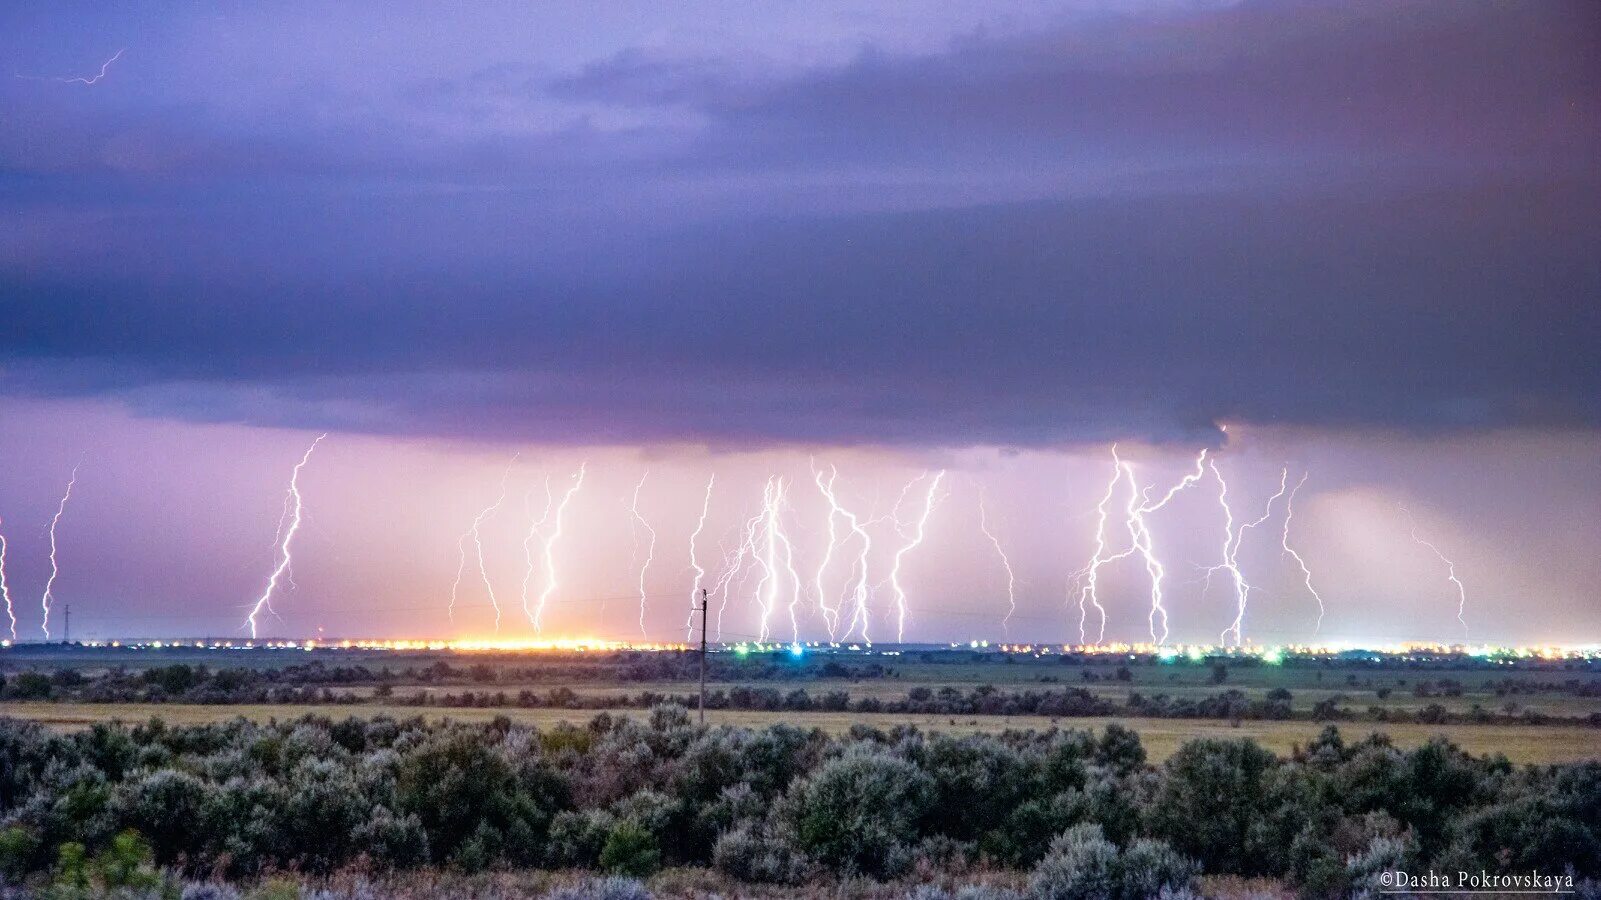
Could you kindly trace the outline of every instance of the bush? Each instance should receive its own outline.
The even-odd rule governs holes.
[[[656,838],[649,830],[631,819],[622,819],[611,831],[599,855],[598,861],[602,869],[610,874],[642,877],[652,874],[660,867],[661,851]]]
[[[150,847],[136,831],[128,830],[117,835],[106,850],[95,858],[94,868],[106,888],[146,889],[156,886],[161,879],[151,866],[153,855]]]
[[[1146,900],[1167,891],[1187,890],[1197,871],[1196,865],[1162,842],[1142,839],[1120,852],[1116,845],[1106,839],[1097,825],[1085,824],[1074,827],[1053,842],[1051,848],[1034,872],[1029,884],[1030,897],[1044,900]]]
[[[0,873],[9,879],[20,880],[25,874],[33,869],[41,842],[36,834],[25,828],[13,825],[0,831]]]
[[[856,750],[824,764],[815,773],[792,786],[781,805],[781,815],[793,829],[799,848],[825,864],[835,866],[846,872],[881,877],[897,875],[907,865],[906,850],[918,840],[921,822],[932,808],[935,790],[932,779],[910,761],[880,752]]]
[[[1029,896],[1038,900],[1107,900],[1122,896],[1116,846],[1104,838],[1098,825],[1087,824],[1074,827],[1053,842],[1048,852],[1034,871],[1029,882]]]
[[[812,867],[810,860],[795,851],[787,841],[773,838],[753,825],[742,825],[720,835],[713,848],[713,863],[717,869],[741,881],[760,883],[795,884],[806,878]]]

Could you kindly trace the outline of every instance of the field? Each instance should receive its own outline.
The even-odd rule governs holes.
[[[886,653],[713,653],[708,688],[716,697],[738,689],[768,692],[770,698],[803,691],[812,698],[848,693],[852,709],[712,708],[709,722],[754,726],[783,722],[839,734],[860,723],[886,730],[899,725],[957,733],[1062,727],[1097,729],[1114,720],[1138,730],[1153,761],[1164,759],[1190,738],[1206,736],[1250,737],[1282,756],[1310,740],[1324,725],[1314,710],[1341,710],[1335,720],[1348,740],[1380,731],[1405,748],[1441,734],[1474,754],[1500,753],[1517,763],[1558,763],[1601,757],[1601,669],[1594,660],[1482,659],[1448,656],[1300,658],[1269,666],[1254,657],[1163,660],[1148,657],[1032,655],[914,647]],[[641,716],[640,695],[693,696],[699,660],[692,654],[480,654],[321,650],[228,651],[194,648],[34,647],[13,647],[0,654],[0,672],[11,678],[0,713],[66,730],[105,721],[142,722],[154,716],[175,724],[221,721],[242,716],[258,721],[294,719],[304,715],[446,719],[483,722],[498,716],[538,726],[585,722],[600,712]],[[19,674],[75,672],[81,679],[138,683],[139,672],[174,665],[208,672],[236,668],[304,691],[292,702],[184,702],[201,688],[147,702],[85,702],[93,693],[56,690],[48,700],[22,698],[15,688]],[[1115,706],[1118,713],[1094,716],[1000,715],[941,709],[940,698],[991,690],[1004,693],[1076,690]],[[1278,696],[1289,716],[1154,717],[1127,710],[1134,696],[1198,704],[1227,691],[1253,704]],[[544,697],[565,692],[567,705],[516,703],[516,695]],[[908,697],[929,698],[911,709],[857,710],[861,702],[906,706]]]
[[[548,709],[474,709],[381,705],[257,705],[0,703],[0,715],[36,721],[64,730],[84,728],[98,722],[117,721],[133,724],[157,717],[170,724],[202,724],[242,717],[257,721],[289,721],[306,715],[410,718],[418,715],[430,721],[484,722],[502,716],[514,722],[547,728],[560,722],[581,724],[600,711]],[[1344,723],[1339,727],[1348,741],[1376,732],[1387,733],[1397,746],[1412,748],[1441,733],[1468,752],[1476,754],[1501,753],[1515,763],[1546,764],[1601,758],[1601,734],[1592,728],[1571,726],[1370,724]],[[960,716],[721,710],[711,710],[707,723],[757,727],[782,722],[802,727],[816,727],[838,736],[857,723],[888,729],[897,725],[914,725],[922,730],[952,733],[993,732],[1011,729],[1079,728],[1101,730],[1109,720],[1102,718],[1055,718],[1031,716]],[[1323,726],[1306,722],[1245,722],[1238,724],[1192,720],[1117,718],[1119,722],[1137,731],[1152,761],[1161,763],[1186,741],[1200,737],[1249,738],[1282,756],[1316,736]],[[610,714],[642,716],[641,710],[613,709]]]

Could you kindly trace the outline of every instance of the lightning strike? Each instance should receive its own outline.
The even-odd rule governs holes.
[[[1459,596],[1457,616],[1465,638],[1468,632],[1465,616],[1466,593],[1464,584],[1456,575],[1454,562],[1443,554],[1437,546],[1419,536],[1417,532],[1416,523],[1408,509],[1403,506],[1399,508],[1407,518],[1410,528],[1410,533],[1413,540],[1433,552],[1438,559],[1447,566],[1447,579],[1455,585]]]
[[[1123,464],[1117,452],[1117,445],[1113,444],[1111,451],[1114,463],[1113,478],[1108,482],[1106,491],[1097,506],[1097,526],[1095,538],[1095,548],[1089,563],[1075,575],[1075,579],[1081,581],[1079,605],[1081,615],[1079,625],[1081,645],[1086,642],[1088,609],[1091,605],[1098,611],[1100,621],[1096,644],[1103,643],[1108,613],[1099,601],[1097,592],[1099,569],[1105,564],[1128,554],[1106,558],[1106,526],[1108,515],[1107,509],[1124,474]]]
[[[717,483],[717,472],[713,472],[706,482],[706,495],[701,502],[701,517],[695,523],[695,529],[690,534],[690,569],[695,570],[695,582],[690,587],[690,616],[685,624],[685,642],[695,633],[695,614],[700,608],[701,597],[700,592],[701,581],[706,580],[706,572],[695,553],[695,545],[706,528],[706,515],[711,509],[711,486]]]
[[[535,540],[550,517],[554,502],[550,479],[547,473],[544,479],[545,499],[545,507],[540,517],[536,520],[530,515],[530,526],[523,540],[523,548],[525,559],[525,568],[524,575],[520,588],[520,598],[523,611],[530,624],[534,624],[534,615],[530,607],[530,587],[536,566],[533,545]],[[525,508],[528,501],[525,495]]]
[[[834,486],[838,478],[837,468],[830,464],[828,478],[824,479],[820,470],[813,469],[814,481],[829,504],[827,549],[815,575],[814,584],[820,609],[828,626],[831,641],[848,637],[854,631],[858,630],[864,643],[871,646],[868,567],[872,544],[870,534],[859,517],[840,502]],[[848,544],[853,538],[858,539],[859,548],[841,597],[842,604],[848,596],[852,619],[844,628],[843,635],[838,634],[838,624],[843,611],[842,606],[829,607],[825,600],[824,575],[835,550]],[[840,538],[835,521],[841,517],[849,527],[849,534]]]
[[[937,490],[946,472],[941,469],[930,482],[922,512],[916,522],[913,536],[899,548],[893,557],[889,580],[896,597],[897,623],[897,643],[904,643],[904,628],[907,615],[906,592],[900,581],[901,564],[906,554],[921,544],[926,536],[926,525],[936,503]]]
[[[555,546],[562,536],[564,515],[568,504],[581,487],[584,479],[588,461],[582,462],[575,478],[556,507],[553,526],[550,533],[544,537],[543,554],[545,576],[545,583],[538,600],[533,619],[533,623],[537,631],[541,630],[542,615],[548,601],[558,587],[554,553]]]
[[[759,613],[758,641],[769,641],[772,617],[778,606],[784,573],[788,575],[790,599],[787,608],[792,627],[792,640],[798,641],[798,622],[796,611],[800,598],[801,582],[794,565],[793,545],[783,528],[782,513],[786,501],[787,489],[783,477],[774,477],[769,479],[764,489],[763,510],[760,521],[762,548],[754,557],[762,571],[762,576],[757,585],[755,595]],[[779,568],[782,562],[783,573]]]
[[[97,74],[90,76],[38,76],[17,74],[15,77],[26,80],[43,81],[53,81],[70,84],[74,83],[92,86],[105,78],[111,65],[117,61],[125,52],[127,48],[122,48],[102,64]]]
[[[1015,576],[1007,555],[998,539],[988,527],[985,494],[981,485],[978,499],[979,525],[982,532],[992,545],[1006,573],[1007,579],[1008,611],[1002,622],[1004,636],[1008,634],[1009,622],[1016,610]]]
[[[5,566],[7,547],[6,539],[3,532],[0,532],[0,596],[3,600],[8,618],[11,638],[14,643],[18,640],[17,621],[7,580]]]
[[[645,622],[647,601],[646,582],[646,574],[653,561],[657,535],[655,530],[639,512],[638,507],[639,495],[650,472],[646,471],[642,476],[631,497],[629,508],[632,519],[645,529],[648,535],[648,544],[646,558],[639,571],[638,581],[639,603],[639,625],[642,636],[647,633]]]
[[[75,483],[79,467],[75,465],[68,484],[59,504],[58,509],[51,521],[49,528],[49,557],[51,570],[41,600],[43,613],[42,628],[46,640],[50,639],[49,620],[53,595],[53,585],[59,574],[57,551],[56,528],[63,514]]]
[[[1205,474],[1204,466],[1208,463],[1207,450],[1203,448],[1196,459],[1195,472],[1186,475],[1166,493],[1160,501],[1151,504],[1146,493],[1140,493],[1140,502],[1136,506],[1134,492],[1136,481],[1131,463],[1123,463],[1131,490],[1128,525],[1131,537],[1131,548],[1141,555],[1151,581],[1151,607],[1148,617],[1148,625],[1152,639],[1159,645],[1164,644],[1169,634],[1169,619],[1164,603],[1163,585],[1166,577],[1165,567],[1156,556],[1152,535],[1144,516],[1163,508],[1180,492],[1198,482]],[[1160,620],[1161,634],[1157,633],[1158,620]]]
[[[827,519],[827,545],[815,572],[814,583],[816,602],[825,622],[831,643],[836,639],[840,609],[836,606],[831,608],[826,598],[827,594],[824,585],[824,577],[839,542],[836,520],[845,514],[838,501],[833,487],[837,477],[837,470],[832,464],[829,468],[829,476],[826,482],[821,471],[813,467],[814,482],[829,504]]]
[[[470,538],[474,544],[477,567],[495,615],[495,631],[500,630],[502,612],[487,570],[481,534],[481,525],[499,509],[505,499],[507,482],[511,468],[521,454],[515,454],[503,473],[498,494],[496,500],[477,514],[468,530],[458,539],[459,561],[458,570],[453,586],[447,615],[453,621],[461,583],[466,566],[466,541]]]
[[[800,604],[802,591],[802,582],[795,566],[793,543],[783,528],[781,517],[782,511],[787,501],[787,487],[781,478],[778,483],[778,491],[773,513],[774,532],[782,548],[784,568],[789,578],[790,598],[787,609],[791,625],[791,649],[800,647],[799,638],[798,608]]]
[[[737,575],[747,570],[747,559],[758,568],[763,565],[758,544],[758,533],[761,529],[767,512],[768,494],[771,489],[771,477],[764,489],[764,501],[761,511],[746,520],[741,527],[740,544],[725,556],[724,566],[711,591],[719,595],[719,606],[717,618],[717,629],[718,641],[722,640],[723,628],[723,619]]]
[[[1293,501],[1297,492],[1307,480],[1309,474],[1304,474],[1286,498],[1285,516],[1281,538],[1281,545],[1285,554],[1294,559],[1302,574],[1305,587],[1318,604],[1318,613],[1314,634],[1320,633],[1321,625],[1326,611],[1323,598],[1313,585],[1311,573],[1303,558],[1289,544],[1289,533],[1291,521],[1293,517]]]
[[[1235,529],[1233,512],[1227,498],[1227,483],[1214,462],[1210,462],[1210,468],[1219,485],[1219,501],[1225,516],[1225,539],[1222,549],[1223,562],[1205,570],[1208,578],[1216,569],[1224,569],[1230,574],[1236,596],[1236,618],[1220,635],[1220,642],[1225,646],[1229,645],[1227,636],[1232,632],[1236,646],[1243,645],[1243,622],[1252,588],[1239,567],[1237,557],[1246,530],[1260,526],[1271,516],[1274,503],[1286,493],[1287,479],[1287,469],[1282,471],[1280,485],[1276,493],[1269,498],[1262,516]]]
[[[298,486],[299,475],[308,462],[317,445],[328,436],[325,432],[313,440],[292,470],[287,495],[290,502],[290,509],[287,528],[283,527],[282,517],[280,521],[281,541],[279,545],[278,563],[271,573],[262,594],[258,597],[246,619],[252,640],[257,638],[257,618],[263,610],[272,611],[271,599],[280,582],[292,568],[291,542],[301,526],[303,515],[303,499]]]

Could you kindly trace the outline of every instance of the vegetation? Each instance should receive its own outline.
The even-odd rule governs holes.
[[[345,871],[457,873],[579,868],[613,880],[563,887],[568,896],[638,896],[663,867],[709,867],[730,885],[799,885],[846,878],[950,882],[952,875],[995,874],[983,896],[1106,897],[1190,896],[1201,874],[1275,879],[1310,896],[1345,896],[1368,889],[1383,865],[1502,871],[1570,872],[1579,880],[1601,877],[1601,762],[1517,768],[1498,756],[1471,757],[1441,739],[1406,752],[1379,735],[1348,744],[1334,727],[1286,759],[1245,740],[1192,740],[1161,765],[1151,765],[1139,737],[1128,729],[1023,731],[961,736],[859,727],[843,738],[778,724],[764,729],[696,728],[683,708],[667,704],[641,720],[601,715],[582,727],[526,728],[503,719],[477,725],[309,717],[281,724],[229,723],[176,727],[154,720],[134,728],[104,724],[67,735],[16,720],[0,720],[0,876],[66,897],[107,890],[178,891],[178,879],[223,879],[267,890],[276,871],[318,878]]]
[[[964,716],[1126,717],[1247,721],[1378,722],[1382,723],[1601,726],[1601,681],[1588,662],[1565,679],[1481,677],[1468,704],[1463,680],[1428,669],[1432,677],[1400,677],[1376,686],[1369,663],[1332,663],[1340,688],[1321,687],[1324,671],[1318,668],[1308,693],[1316,699],[1297,705],[1294,692],[1283,684],[1228,687],[1230,667],[1222,662],[1189,666],[1205,676],[1180,682],[1181,671],[1153,664],[1138,667],[1086,665],[1075,656],[1061,656],[1076,667],[1078,685],[1060,685],[1062,664],[1020,664],[1033,671],[1033,687],[913,683],[897,694],[861,685],[932,677],[927,670],[914,675],[876,663],[847,665],[831,659],[820,663],[719,659],[714,674],[747,682],[711,686],[706,703],[713,710]],[[269,668],[166,664],[137,669],[22,671],[0,677],[0,700],[111,703],[334,705],[379,704],[389,707],[570,710],[649,709],[663,703],[693,704],[695,697],[683,690],[602,691],[573,688],[609,675],[613,686],[662,679],[669,685],[691,673],[680,654],[618,653],[599,662],[555,660],[537,664],[453,666],[444,661],[398,669],[316,663]],[[971,661],[969,653],[930,654],[922,669],[966,671],[946,658]],[[1530,697],[1558,697],[1568,702],[1560,714],[1526,705]],[[1353,705],[1368,690],[1374,703]],[[1234,665],[1255,668],[1253,660],[1234,660]],[[775,680],[792,682],[782,688],[765,684]],[[1164,670],[1172,680],[1165,683],[1154,675]],[[1392,683],[1408,690],[1396,697]],[[554,679],[565,683],[538,688]]]

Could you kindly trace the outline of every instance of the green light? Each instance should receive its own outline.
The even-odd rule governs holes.
[[[1157,655],[1159,660],[1164,663],[1171,662],[1177,657],[1178,651],[1172,648],[1163,648],[1158,651]]]
[[[1280,665],[1283,661],[1282,651],[1278,648],[1274,648],[1263,653],[1261,658],[1266,664],[1273,665]]]
[[[1192,647],[1187,651],[1187,655],[1190,660],[1196,662],[1202,661],[1204,658],[1204,654],[1200,648],[1196,647]]]

